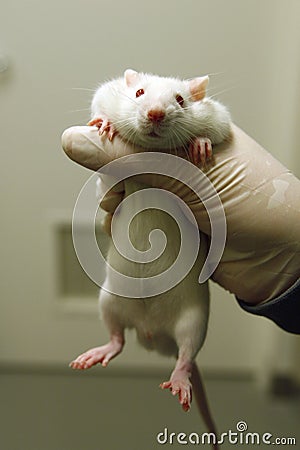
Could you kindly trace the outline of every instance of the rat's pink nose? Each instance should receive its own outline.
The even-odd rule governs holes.
[[[157,110],[153,109],[148,111],[148,117],[150,121],[159,123],[160,122],[164,119],[165,115],[164,111],[160,110]]]

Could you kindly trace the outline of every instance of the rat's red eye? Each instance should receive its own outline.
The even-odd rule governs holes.
[[[183,107],[184,103],[184,100],[182,96],[180,95],[176,95],[176,100],[181,107]]]
[[[136,91],[136,98],[137,98],[144,94],[144,90],[142,89],[140,89]]]

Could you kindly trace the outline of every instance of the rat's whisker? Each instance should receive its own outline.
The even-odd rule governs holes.
[[[115,91],[116,95],[121,95],[129,100],[135,104],[137,103],[136,100],[127,95],[123,92],[120,91],[116,89]]]
[[[88,88],[76,87],[72,87],[68,89],[74,90],[78,90],[92,92],[94,93],[95,91],[95,89]]]
[[[226,93],[234,89],[236,89],[236,86],[230,86],[232,87],[228,87],[222,90],[217,92],[217,93],[210,95],[209,98],[212,98],[217,97],[222,94]]]
[[[71,110],[67,111],[67,113],[73,113],[77,112],[90,111],[90,108],[81,108],[83,109],[79,109]]]

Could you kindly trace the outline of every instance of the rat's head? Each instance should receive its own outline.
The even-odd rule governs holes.
[[[153,148],[170,149],[185,145],[194,137],[196,119],[193,105],[202,101],[205,96],[208,80],[208,76],[195,78],[191,80],[181,80],[174,78],[168,78],[140,73],[129,69],[124,72],[124,82],[125,88],[124,92],[120,93],[122,97],[121,102],[120,121],[116,126],[122,137],[146,148]]]

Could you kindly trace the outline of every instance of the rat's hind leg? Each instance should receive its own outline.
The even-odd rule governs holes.
[[[169,389],[174,396],[178,394],[180,403],[184,411],[188,411],[190,409],[192,398],[192,385],[190,379],[192,371],[192,365],[193,365],[191,357],[186,356],[182,353],[179,352],[179,355],[176,363],[175,368],[172,373],[169,381],[161,383],[160,387],[163,389]]]
[[[124,333],[121,331],[114,331],[111,335],[110,341],[105,345],[98,347],[93,348],[78,356],[75,360],[71,362],[69,366],[75,369],[87,369],[99,363],[104,367],[108,366],[109,361],[119,354],[122,350],[124,345]]]
[[[106,344],[102,346],[93,348],[78,356],[78,357],[68,365],[74,369],[87,369],[99,363],[104,367],[108,366],[109,361],[118,355],[122,350],[125,342],[124,335],[124,327],[120,319],[118,314],[114,309],[114,298],[108,293],[104,291],[100,291],[100,302],[102,309],[104,321],[110,332],[110,341]]]
[[[180,403],[184,411],[188,411],[190,409],[192,398],[192,385],[191,380],[195,356],[203,344],[206,333],[207,323],[207,315],[204,308],[192,308],[184,313],[175,326],[174,335],[178,348],[178,356],[175,367],[172,373],[169,381],[165,382],[159,386],[163,389],[170,389],[173,395],[177,395],[178,393]]]

